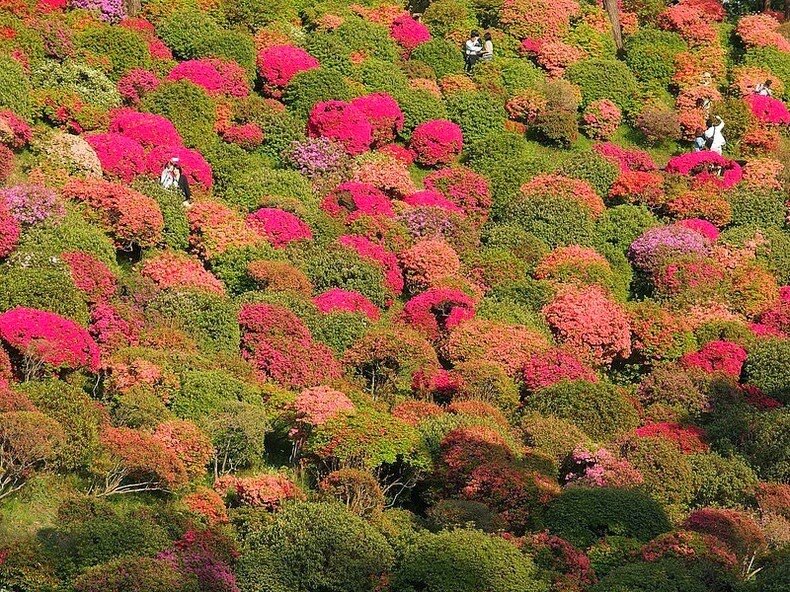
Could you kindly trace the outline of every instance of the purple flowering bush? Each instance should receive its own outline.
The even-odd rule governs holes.
[[[632,243],[629,249],[629,256],[634,265],[643,271],[649,272],[657,269],[661,264],[674,257],[693,254],[700,255],[706,255],[709,249],[708,243],[705,237],[699,233],[683,226],[674,225],[655,227],[647,230]]]
[[[59,218],[65,215],[65,208],[63,203],[56,192],[49,188],[37,185],[18,185],[0,191],[0,200],[4,200],[12,216],[22,225],[32,225],[50,217]]]

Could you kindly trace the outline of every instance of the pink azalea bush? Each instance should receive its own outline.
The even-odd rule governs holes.
[[[691,152],[676,156],[670,159],[666,167],[666,172],[692,176],[697,181],[705,183],[711,182],[723,189],[728,189],[734,186],[742,179],[743,173],[741,166],[734,160],[727,159],[712,151],[701,151],[696,153]],[[722,170],[722,175],[709,173],[710,167],[716,167]]]
[[[626,359],[631,354],[631,338],[629,318],[621,306],[610,298],[603,289],[597,286],[589,286],[584,288],[562,292],[543,308],[543,313],[549,325],[560,341],[572,347],[577,347],[589,353],[596,363],[607,364],[618,358]]]
[[[0,109],[0,143],[4,144],[14,150],[19,150],[28,144],[33,136],[31,127],[22,119],[12,111],[8,109]]]
[[[9,209],[4,200],[0,200],[0,259],[7,257],[15,248],[19,239],[21,231],[20,224]]]
[[[460,153],[463,147],[463,135],[460,127],[456,124],[447,120],[437,119],[424,122],[418,125],[413,132],[410,142],[410,148],[415,154],[415,160],[421,164],[431,166],[448,164],[454,160]]]
[[[636,149],[626,149],[610,142],[596,143],[594,149],[597,153],[620,167],[621,171],[642,171],[647,172],[656,170],[657,167],[650,154],[644,151]]]
[[[774,47],[779,50],[785,52],[790,52],[790,42],[778,31],[780,24],[773,16],[766,14],[755,14],[743,16],[739,19],[736,31],[746,47]]]
[[[384,273],[386,287],[396,295],[402,292],[404,285],[403,277],[398,263],[397,256],[379,244],[372,241],[365,236],[357,235],[344,235],[338,238],[338,243],[348,248],[352,249],[362,258],[375,263],[381,267]]]
[[[40,185],[19,185],[0,190],[0,204],[4,203],[10,213],[17,222],[24,226],[29,226],[49,218],[56,220],[65,216],[65,208],[62,201],[54,190]]]
[[[161,83],[157,75],[148,70],[138,68],[134,68],[130,70],[119,79],[116,86],[121,97],[129,104],[134,106],[138,105],[146,95],[156,89]]]
[[[415,207],[420,206],[424,206],[441,208],[453,212],[464,215],[464,211],[454,203],[445,197],[439,192],[431,190],[423,190],[411,194],[404,198],[404,202]]]
[[[210,189],[213,184],[213,172],[211,167],[199,151],[179,146],[158,146],[149,151],[146,158],[146,171],[152,176],[158,178],[168,161],[174,157],[178,158],[184,174],[188,176],[190,182],[206,189]]]
[[[712,243],[716,241],[720,233],[714,224],[706,220],[697,218],[685,219],[677,221],[675,224],[695,231],[707,238]]]
[[[257,60],[258,72],[266,88],[271,95],[287,86],[296,74],[318,68],[320,63],[305,50],[291,45],[277,45],[265,48],[258,53]]]
[[[407,56],[417,47],[423,43],[430,41],[431,37],[430,31],[425,25],[420,22],[415,20],[411,15],[405,13],[393,20],[390,26],[390,37],[393,39],[404,49]]]
[[[168,74],[167,79],[173,81],[188,80],[204,89],[211,96],[227,95],[233,97],[247,97],[250,91],[246,78],[246,74],[244,70],[238,63],[211,58],[207,59],[190,60],[178,63]]]
[[[77,369],[84,368],[95,373],[100,367],[100,353],[98,347],[88,331],[71,320],[50,312],[30,308],[18,307],[0,314],[0,339],[7,346],[28,358],[41,362],[56,369]]]
[[[431,339],[436,339],[462,322],[473,317],[475,313],[475,303],[472,298],[460,290],[453,288],[431,288],[409,300],[404,307],[403,314],[404,321],[426,334]]]
[[[394,216],[391,202],[384,193],[372,185],[365,183],[351,181],[341,184],[325,197],[321,204],[321,208],[331,216],[343,218],[347,221],[352,221],[363,215],[380,215],[390,217]]]
[[[294,440],[302,439],[308,434],[312,428],[323,425],[330,420],[342,415],[353,411],[355,407],[352,401],[342,392],[326,386],[319,386],[302,390],[292,404],[292,409],[295,413],[295,424],[288,434]]]
[[[199,261],[179,252],[165,251],[150,259],[146,260],[140,270],[141,275],[151,280],[160,289],[185,288],[193,288],[224,295],[225,291],[223,284],[207,270],[203,266]]]
[[[174,147],[181,146],[183,142],[174,125],[167,118],[156,114],[139,112],[132,109],[124,108],[112,111],[109,126],[109,132],[121,134],[136,141],[147,149],[158,147]]]
[[[81,251],[73,251],[60,254],[60,259],[67,264],[75,286],[86,295],[87,299],[92,305],[106,303],[117,293],[118,285],[117,279],[110,269],[105,264],[89,254]]]
[[[372,127],[373,145],[378,146],[387,144],[393,141],[398,133],[402,131],[404,123],[404,116],[396,100],[386,93],[374,93],[355,98],[351,101],[351,105],[363,113]]]
[[[594,452],[582,446],[576,446],[567,462],[569,469],[565,477],[566,485],[571,486],[600,487],[632,487],[642,484],[644,479],[641,472],[628,461],[615,455],[606,448],[600,448]]]
[[[129,183],[137,176],[145,172],[145,153],[140,143],[133,139],[119,133],[111,132],[87,135],[84,137],[97,154],[105,174]]]
[[[245,223],[251,228],[263,236],[275,247],[282,247],[292,242],[302,240],[311,240],[313,236],[309,225],[292,213],[276,208],[262,208],[248,215]]]
[[[260,127],[254,123],[248,123],[244,124],[236,124],[226,127],[222,132],[222,136],[225,141],[239,146],[247,150],[253,150],[262,144],[264,140],[264,135]]]
[[[636,429],[635,433],[638,437],[647,438],[653,438],[669,440],[678,446],[681,451],[686,454],[708,452],[708,446],[704,443],[705,434],[704,430],[695,426],[683,426],[676,423],[668,422],[661,422],[646,425]]]
[[[352,156],[368,151],[373,140],[373,127],[364,113],[356,107],[348,103],[341,101],[332,100],[315,104],[309,116],[307,130],[310,137],[323,137],[340,142]]]
[[[686,354],[681,359],[681,364],[688,368],[697,368],[709,373],[720,372],[736,378],[740,376],[743,365],[747,357],[747,351],[739,345],[728,341],[711,341],[706,344],[698,351]]]
[[[333,288],[313,298],[313,302],[321,312],[326,314],[335,311],[342,311],[363,314],[373,321],[379,320],[380,315],[380,311],[367,297],[356,291]]]
[[[489,184],[486,178],[468,168],[460,166],[438,169],[430,173],[424,179],[424,185],[426,189],[438,192],[456,205],[470,217],[476,226],[480,226],[486,222],[492,202],[492,198]]]
[[[709,248],[707,238],[694,230],[678,225],[656,227],[647,230],[632,243],[629,249],[629,257],[637,268],[646,271],[656,270],[662,264],[672,258],[684,255],[707,255]]]
[[[597,382],[598,378],[593,369],[587,365],[571,352],[560,348],[553,348],[543,352],[538,352],[529,357],[521,370],[521,376],[523,383],[528,390],[533,391],[550,386],[563,380],[584,380],[590,382]]]
[[[773,97],[755,94],[751,94],[744,99],[749,106],[752,113],[760,122],[773,125],[786,125],[790,124],[790,112],[785,104],[780,100]]]
[[[600,100],[591,102],[584,110],[581,120],[583,129],[590,138],[600,140],[605,140],[612,136],[617,130],[622,120],[622,113],[615,103],[607,99]]]

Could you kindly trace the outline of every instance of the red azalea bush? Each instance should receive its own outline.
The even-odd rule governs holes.
[[[295,440],[302,440],[306,438],[314,427],[320,426],[333,419],[343,414],[349,413],[355,409],[353,402],[342,392],[326,386],[318,386],[302,390],[297,396],[291,405],[291,409],[295,414],[295,425],[289,432],[289,436]]]
[[[351,180],[355,182],[366,183],[374,186],[385,193],[390,199],[401,199],[417,190],[412,179],[407,165],[397,159],[381,153],[370,153],[358,158],[354,165],[354,172]]]
[[[622,120],[622,113],[615,103],[607,99],[600,100],[591,102],[585,109],[582,115],[582,127],[590,138],[601,140],[607,139],[615,133]]]
[[[755,125],[746,130],[741,138],[740,148],[741,152],[744,156],[749,156],[773,154],[779,149],[781,138],[779,131],[772,126],[762,125]]]
[[[127,187],[106,181],[94,179],[83,180],[76,179],[69,181],[63,190],[64,196],[84,203],[95,211],[101,223],[111,231],[118,246],[123,249],[136,244],[142,247],[152,246],[160,240],[164,222],[159,206],[155,200]]]
[[[168,74],[167,79],[171,81],[188,80],[204,89],[211,96],[227,95],[233,97],[247,97],[250,91],[246,78],[246,74],[243,68],[236,62],[210,58],[206,59],[190,60],[178,63]]]
[[[380,245],[363,236],[357,235],[344,235],[338,238],[338,243],[357,252],[359,256],[380,266],[384,272],[386,287],[396,295],[402,292],[404,285],[403,277],[398,262],[396,255]]]
[[[85,294],[91,304],[107,303],[117,292],[118,286],[116,277],[106,265],[89,254],[81,251],[63,252],[59,258],[68,265],[74,285]]]
[[[8,178],[13,170],[15,165],[15,157],[13,152],[3,144],[0,144],[0,183],[4,183]]]
[[[742,178],[743,174],[741,166],[733,160],[727,159],[712,151],[700,151],[687,153],[671,158],[666,167],[666,172],[692,176],[698,182],[712,182],[722,189],[729,189],[738,183]],[[722,175],[715,175],[708,171],[712,167],[719,167],[722,171]]]
[[[431,35],[429,30],[425,25],[420,22],[415,20],[410,14],[404,13],[393,20],[390,26],[390,37],[396,41],[405,51],[407,57],[415,48],[431,39]]]
[[[352,105],[343,101],[332,100],[316,103],[313,107],[309,116],[307,128],[308,134],[312,137],[325,137],[331,140],[336,140],[344,146],[349,154],[354,155],[361,154],[369,149],[373,140],[373,127],[363,111]]]
[[[618,165],[622,172],[631,171],[642,171],[647,172],[656,170],[657,167],[650,154],[644,151],[636,149],[627,149],[609,142],[595,144],[594,149],[596,152],[611,162]]]
[[[247,477],[238,477],[231,475],[222,476],[214,483],[214,489],[223,497],[230,495],[244,505],[273,511],[279,509],[283,503],[289,500],[303,499],[304,495],[297,485],[283,475],[277,474],[263,474]]]
[[[766,543],[764,534],[760,528],[749,515],[741,511],[730,509],[708,508],[701,508],[691,513],[683,525],[685,529],[704,534],[710,535],[720,540],[740,558],[744,558],[763,549]]]
[[[562,0],[558,2],[552,2],[548,0],[505,0],[502,5],[499,21],[502,28],[507,32],[520,39],[530,38],[543,40],[560,38],[569,32],[569,21],[580,14],[580,5],[574,0]]]
[[[589,209],[592,216],[596,218],[602,214],[605,209],[604,202],[587,181],[568,177],[558,174],[542,174],[536,176],[520,187],[521,195],[528,199],[532,196],[549,196],[573,201]]]
[[[708,446],[704,441],[706,435],[703,429],[693,426],[683,426],[676,423],[666,422],[660,422],[646,425],[638,428],[635,431],[636,435],[643,438],[656,438],[668,440],[676,444],[681,451],[685,454],[708,452]]]
[[[766,96],[755,94],[751,94],[744,99],[749,106],[752,113],[760,122],[773,125],[786,125],[790,124],[790,112],[785,104],[780,100],[770,96]]]
[[[319,311],[326,314],[335,311],[343,311],[363,314],[373,321],[379,320],[380,314],[380,310],[369,299],[362,294],[356,291],[333,288],[312,299]]]
[[[223,284],[207,270],[203,266],[200,262],[181,252],[166,251],[146,260],[140,270],[141,275],[151,280],[160,289],[183,288],[193,288],[224,295],[225,291]]]
[[[463,166],[455,166],[431,172],[424,179],[424,185],[426,189],[436,191],[442,194],[460,208],[473,220],[476,225],[480,226],[486,222],[492,202],[492,197],[488,182],[485,177]]]
[[[420,291],[436,285],[442,281],[454,277],[459,273],[461,265],[457,253],[449,244],[440,239],[430,239],[420,241],[400,254],[400,260],[406,284],[411,291]]]
[[[109,126],[109,132],[121,134],[138,142],[147,149],[158,147],[175,147],[182,146],[183,142],[174,125],[165,117],[150,113],[142,113],[131,109],[123,108],[112,111]]]
[[[12,111],[8,109],[0,109],[0,142],[6,145],[13,150],[19,150],[28,144],[33,136],[32,130],[29,125]]]
[[[726,226],[732,219],[732,207],[724,194],[714,185],[707,184],[680,193],[669,199],[665,206],[669,214],[678,218],[696,217],[703,218],[718,226]]]
[[[778,190],[782,190],[782,183],[780,179],[785,169],[784,165],[781,161],[771,158],[754,158],[748,160],[743,170],[744,174],[743,180],[744,184],[754,187],[767,189]]]
[[[129,319],[124,316],[114,307],[108,304],[97,304],[92,307],[89,333],[103,349],[103,351],[111,351],[118,348],[138,345],[139,335],[142,323],[139,319]]]
[[[687,4],[678,4],[667,7],[658,17],[658,23],[661,28],[679,33],[691,46],[702,46],[715,43],[717,34],[716,30],[709,21],[705,14],[696,8]]]
[[[537,54],[537,62],[541,66],[553,77],[561,77],[569,66],[587,57],[587,53],[582,49],[573,45],[568,44],[558,40],[550,40],[540,44]]]
[[[431,166],[448,164],[459,155],[463,147],[463,136],[460,126],[448,120],[436,119],[421,123],[413,131],[410,142],[410,148],[415,154],[415,160],[421,164]]]
[[[607,288],[607,284],[611,283],[612,271],[610,264],[605,258],[592,248],[575,245],[571,245],[563,247],[559,247],[550,252],[539,261],[534,273],[536,278],[547,280],[560,284],[586,284],[595,283]]]
[[[135,140],[119,133],[107,133],[93,134],[84,136],[89,145],[94,149],[101,163],[103,172],[108,176],[117,178],[129,184],[137,176],[145,172],[145,154],[142,146]]]
[[[395,99],[385,93],[375,93],[354,98],[350,103],[363,113],[372,127],[373,145],[378,146],[387,144],[393,141],[398,133],[402,131],[404,123],[404,115]]]
[[[630,326],[628,316],[619,304],[615,302],[598,286],[589,286],[582,289],[562,292],[543,309],[544,316],[559,340],[571,346],[580,348],[589,352],[596,363],[607,364],[618,358],[625,359],[631,354]]]
[[[712,341],[705,344],[699,351],[684,355],[681,359],[681,363],[688,368],[698,368],[708,373],[720,372],[736,378],[740,376],[743,365],[747,357],[747,351],[739,345],[728,341]]]
[[[411,194],[405,197],[403,201],[408,204],[417,207],[423,206],[426,207],[434,207],[444,209],[448,211],[463,215],[465,214],[457,205],[445,197],[439,192],[431,190],[423,190]]]
[[[325,196],[320,207],[331,216],[342,218],[348,222],[352,221],[363,215],[369,215],[373,216],[380,215],[390,217],[394,216],[391,202],[384,193],[371,184],[351,181],[343,183]]]
[[[460,290],[452,288],[431,288],[409,300],[404,307],[403,314],[404,321],[426,334],[429,339],[435,340],[464,321],[473,317],[475,313],[475,304],[473,299]]]
[[[282,247],[292,242],[302,240],[312,240],[313,236],[310,227],[297,216],[289,212],[276,208],[261,208],[255,212],[248,215],[245,223],[251,228],[263,236],[275,247]]]
[[[571,352],[561,348],[553,348],[542,352],[538,352],[530,356],[521,369],[521,379],[526,389],[533,391],[550,386],[563,380],[585,380],[589,382],[597,382],[598,378],[593,369],[587,365]]]
[[[776,331],[781,333],[790,334],[790,286],[782,286],[779,291],[779,296],[771,307],[760,315],[760,322]]]
[[[278,90],[285,88],[296,74],[314,69],[319,67],[319,62],[305,50],[291,45],[275,45],[261,50],[257,57],[257,65],[259,74],[269,94],[277,94]]]
[[[165,450],[172,452],[182,462],[189,480],[204,476],[206,467],[214,452],[214,448],[209,437],[205,434],[192,422],[183,420],[170,420],[158,425],[153,434],[153,439],[161,444]]]
[[[239,322],[242,332],[242,356],[250,360],[263,377],[271,379],[287,387],[309,387],[340,377],[340,367],[327,346],[314,342],[309,331],[299,318],[286,308],[267,304],[248,304],[243,306],[239,314]]]
[[[707,220],[696,218],[686,219],[677,221],[676,224],[683,227],[693,230],[705,237],[712,243],[716,241],[720,233],[716,226]]]
[[[7,257],[15,249],[21,234],[20,224],[9,209],[5,200],[0,198],[0,259]]]
[[[0,314],[0,338],[6,345],[32,361],[43,363],[56,369],[66,368],[71,369],[85,368],[93,372],[99,370],[100,360],[99,348],[88,332],[73,321],[50,312],[35,309],[19,307]]]
[[[130,70],[119,79],[116,86],[121,97],[129,104],[135,106],[139,105],[143,98],[148,94],[156,89],[161,83],[157,75],[148,70],[138,68],[134,68]]]
[[[209,190],[213,184],[213,172],[211,167],[204,158],[201,153],[195,150],[181,146],[158,146],[151,149],[146,158],[146,169],[149,174],[158,178],[167,162],[174,157],[179,159],[179,164],[182,168],[182,172],[188,176],[190,182]]]
[[[248,123],[244,124],[237,124],[228,126],[222,130],[222,136],[225,141],[239,146],[247,150],[252,150],[261,145],[264,140],[264,134],[260,127],[254,123]]]
[[[211,489],[204,487],[200,487],[194,492],[186,495],[182,498],[182,502],[190,511],[203,517],[210,526],[225,524],[228,522],[228,514],[223,500],[218,493]]]
[[[611,187],[609,193],[609,197],[622,200],[631,203],[642,204],[651,207],[659,207],[665,200],[663,176],[657,172],[633,171],[626,171],[621,173]]]

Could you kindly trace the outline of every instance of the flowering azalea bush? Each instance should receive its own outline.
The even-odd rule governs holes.
[[[276,95],[277,90],[286,88],[296,74],[314,69],[319,67],[319,62],[305,50],[291,45],[275,45],[261,50],[257,56],[258,71],[271,95]]]
[[[165,117],[150,113],[143,113],[130,109],[118,109],[113,112],[109,124],[109,132],[121,134],[137,142],[146,148],[167,147],[177,147],[182,145],[182,140],[174,125]]]
[[[431,40],[431,36],[430,31],[425,25],[418,21],[408,14],[403,14],[393,20],[390,26],[390,35],[404,50],[407,55],[421,44]]]
[[[415,154],[415,160],[422,164],[431,166],[447,164],[454,160],[461,151],[463,144],[463,135],[460,127],[454,123],[446,120],[431,120],[418,125],[412,133],[410,147]]]
[[[135,140],[119,133],[90,134],[84,138],[95,151],[100,160],[103,171],[108,176],[116,178],[128,183],[145,170],[145,154],[142,146]]]
[[[556,348],[533,354],[525,363],[522,369],[522,381],[527,389],[533,391],[550,386],[564,380],[585,380],[589,382],[596,382],[598,378],[593,370],[570,351],[559,348]]]
[[[382,192],[372,185],[359,182],[346,182],[337,187],[322,200],[321,208],[333,217],[340,217],[348,221],[352,221],[363,215],[373,215],[394,216],[392,204]]]
[[[89,302],[96,304],[105,304],[116,294],[118,287],[117,279],[110,269],[103,263],[87,253],[79,251],[61,253],[60,259],[68,265],[74,285],[85,294]]]
[[[373,321],[378,320],[380,316],[380,311],[371,301],[359,292],[334,288],[323,293],[312,299],[319,311],[326,313],[330,313],[334,311],[358,312],[363,314]]]
[[[698,368],[708,373],[721,372],[736,378],[740,376],[743,365],[747,357],[746,349],[736,344],[726,341],[712,341],[705,344],[699,351],[687,354],[681,358],[681,363],[688,368]]]
[[[0,190],[0,202],[4,202],[10,213],[19,224],[29,226],[47,219],[57,220],[62,218],[65,214],[65,208],[57,193],[52,189],[38,185],[19,185]]]
[[[384,145],[393,141],[398,133],[403,130],[404,116],[397,102],[389,95],[385,93],[376,93],[355,98],[351,101],[351,105],[355,107],[365,115],[372,127],[373,141],[374,145]]]
[[[19,223],[3,200],[0,200],[0,259],[5,258],[14,251],[19,239],[21,230]]]
[[[137,68],[132,68],[117,81],[117,90],[121,97],[129,104],[133,106],[139,105],[143,98],[159,86],[160,81],[156,74],[148,70]]]
[[[140,270],[141,275],[153,281],[155,285],[161,289],[184,288],[193,288],[221,294],[225,291],[222,283],[202,266],[200,262],[183,254],[165,251],[153,258],[146,260]]]
[[[368,150],[373,140],[373,128],[365,113],[353,105],[345,102],[333,100],[316,104],[311,111],[308,122],[308,134],[313,137],[323,137],[337,141],[343,145],[349,154],[354,155],[360,154]]]
[[[619,126],[623,115],[617,105],[607,99],[602,99],[591,103],[586,108],[581,118],[582,126],[588,136],[594,139],[601,140],[605,140],[612,136]]]
[[[289,212],[275,208],[262,208],[247,216],[246,221],[248,226],[265,237],[274,247],[281,247],[295,241],[312,239],[312,233],[309,226],[299,218]]]
[[[749,106],[753,115],[761,122],[774,125],[785,125],[790,124],[790,112],[783,102],[770,96],[764,96],[755,94],[751,94],[744,99]]]
[[[743,175],[742,168],[737,162],[727,159],[712,151],[702,151],[694,153],[694,152],[674,157],[667,163],[666,172],[677,173],[685,175],[690,175],[699,183],[713,182],[719,187],[723,189],[731,188],[741,180]],[[722,171],[716,174],[709,172],[711,167],[718,167]]]
[[[658,438],[668,440],[676,444],[683,453],[688,454],[693,453],[706,452],[708,448],[704,441],[705,434],[703,430],[694,426],[682,426],[674,423],[664,422],[662,423],[649,424],[636,429],[635,431],[636,435],[643,438]]]
[[[214,59],[202,59],[200,60],[192,60],[179,63],[168,75],[167,79],[173,81],[188,80],[201,87],[211,96],[226,95],[233,97],[244,97],[249,94],[249,90],[245,72],[237,62]]]
[[[473,317],[475,313],[474,301],[467,295],[459,290],[450,288],[432,288],[416,296],[408,301],[404,307],[403,314],[404,321],[423,332],[431,339],[436,339],[462,322]]]

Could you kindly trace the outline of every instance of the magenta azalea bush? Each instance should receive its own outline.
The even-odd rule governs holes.
[[[319,62],[307,52],[301,48],[289,45],[279,45],[262,49],[257,56],[257,63],[259,75],[268,89],[282,89],[288,86],[293,77],[300,72],[305,72],[319,67]]]
[[[353,105],[342,101],[332,101],[320,102],[314,106],[309,116],[307,130],[309,135],[313,137],[324,137],[341,143],[349,154],[357,155],[367,151],[373,141],[373,128],[365,113]]]
[[[305,240],[311,240],[313,236],[309,226],[299,218],[292,213],[275,208],[262,208],[246,217],[246,224],[251,228],[265,237],[274,247],[282,247],[294,241]]]
[[[233,97],[246,97],[250,92],[246,78],[246,74],[243,68],[235,62],[216,59],[200,59],[181,62],[172,69],[166,79],[174,81],[187,80],[205,89],[208,94],[212,96],[226,95]]]
[[[119,179],[128,183],[145,171],[146,158],[144,150],[141,144],[135,140],[123,134],[111,133],[94,134],[85,136],[86,140],[95,151],[101,163],[102,169],[107,176]]]
[[[431,120],[417,126],[411,136],[410,147],[415,154],[415,160],[422,164],[430,166],[449,164],[459,155],[463,147],[463,135],[460,127],[451,121],[443,120]]]

